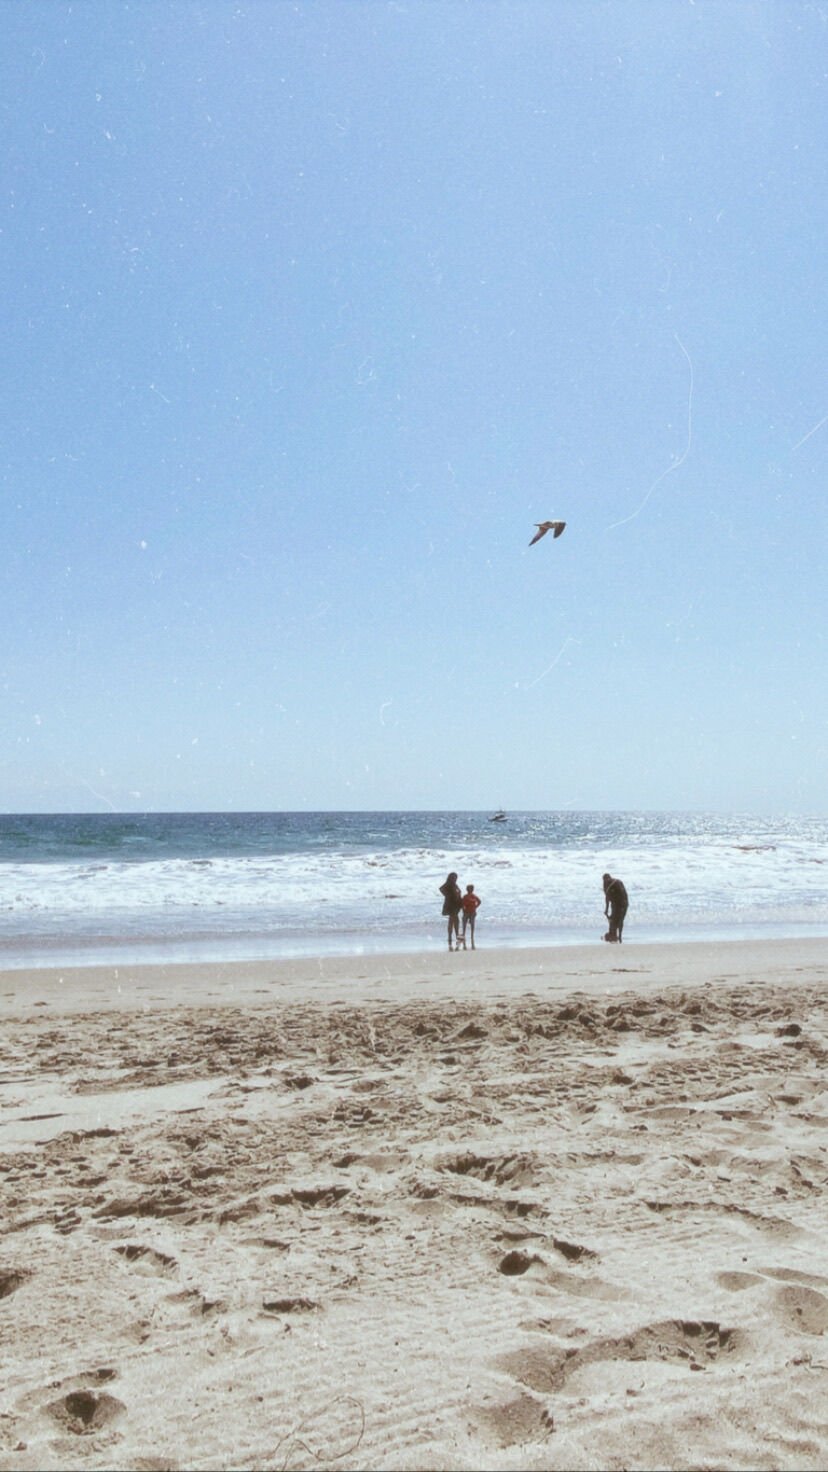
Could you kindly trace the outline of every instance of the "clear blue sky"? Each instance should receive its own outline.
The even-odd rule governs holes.
[[[828,228],[828,13],[800,0],[313,0],[27,2],[0,7],[3,520],[0,805],[4,810],[557,807],[828,811],[828,692],[825,679],[827,418],[825,275]],[[537,520],[566,519],[565,535],[527,547]]]

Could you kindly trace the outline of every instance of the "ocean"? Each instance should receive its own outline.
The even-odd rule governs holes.
[[[601,876],[606,870],[623,878],[630,895],[625,942],[828,935],[828,819],[644,812],[510,812],[498,823],[486,812],[397,812],[8,815],[0,817],[0,967],[340,955],[437,949],[447,943],[438,887],[454,869],[462,886],[472,882],[482,901],[477,924],[478,947],[554,946],[598,941],[604,929]]]

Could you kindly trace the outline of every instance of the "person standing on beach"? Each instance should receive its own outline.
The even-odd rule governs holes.
[[[603,876],[603,887],[605,898],[605,914],[609,921],[609,928],[603,939],[609,942],[621,942],[624,922],[629,903],[626,888],[621,880],[613,877],[606,872]]]
[[[450,872],[444,884],[440,886],[440,892],[444,898],[442,914],[448,918],[448,948],[451,952],[455,947],[455,942],[459,945],[459,917],[462,907],[462,894],[457,881],[457,872]]]
[[[472,884],[468,884],[462,899],[463,920],[462,927],[462,934],[464,941],[468,930],[470,935],[471,948],[475,950],[475,924],[476,912],[482,902],[476,894]]]

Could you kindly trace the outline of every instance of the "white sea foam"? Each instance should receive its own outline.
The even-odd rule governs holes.
[[[41,950],[63,946],[68,953],[123,944],[232,948],[238,953],[287,954],[312,948],[349,950],[427,944],[444,934],[439,887],[448,871],[457,870],[461,884],[473,883],[483,902],[479,917],[479,938],[493,944],[552,943],[596,938],[603,926],[602,872],[607,868],[623,877],[631,894],[627,938],[828,931],[828,842],[822,837],[768,837],[760,833],[655,838],[628,831],[612,849],[586,831],[577,847],[528,846],[512,841],[461,844],[451,849],[422,846],[358,849],[311,847],[292,853],[134,860],[0,864],[0,960],[5,964],[30,964]]]

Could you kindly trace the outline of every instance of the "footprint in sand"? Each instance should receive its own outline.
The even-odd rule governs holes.
[[[777,1290],[773,1300],[775,1317],[786,1327],[802,1333],[816,1336],[821,1335],[828,1329],[828,1298],[810,1287],[790,1285]]]
[[[482,1210],[495,1215],[522,1220],[534,1215],[544,1217],[548,1214],[547,1209],[538,1203],[514,1198],[503,1199],[497,1196],[487,1196],[470,1193],[450,1192],[442,1199],[456,1206],[471,1210]],[[440,1194],[438,1188],[420,1187],[416,1193],[423,1198],[427,1192],[432,1198]]]
[[[242,1239],[246,1244],[284,1253],[291,1251],[291,1243],[281,1238],[277,1238],[268,1236],[255,1236]]]
[[[114,1246],[114,1250],[137,1270],[170,1277],[178,1272],[178,1266],[176,1259],[169,1255],[147,1246],[136,1243],[127,1243]]]
[[[12,1294],[25,1282],[32,1276],[31,1270],[20,1268],[0,1268],[0,1299],[8,1297]]]
[[[522,1277],[528,1274],[533,1278],[573,1297],[586,1298],[607,1302],[619,1302],[629,1297],[628,1291],[597,1277],[563,1271],[553,1266],[540,1254],[515,1247],[498,1261],[498,1271],[506,1277]],[[558,1239],[553,1239],[553,1246],[569,1259],[586,1256],[591,1258],[597,1255],[590,1250]]]
[[[802,1229],[795,1223],[785,1218],[768,1216],[727,1201],[660,1200],[646,1197],[643,1204],[651,1212],[668,1216],[674,1213],[686,1214],[689,1223],[683,1228],[683,1236],[692,1237],[697,1233],[691,1222],[693,1216],[701,1216],[707,1213],[722,1213],[773,1237],[781,1240],[801,1235]]]
[[[779,1281],[820,1287],[828,1285],[828,1277],[796,1269],[776,1268],[763,1268],[758,1270],[765,1276]]]
[[[353,1166],[359,1166],[380,1173],[394,1170],[406,1162],[407,1157],[400,1152],[378,1152],[362,1154],[352,1151],[348,1151],[333,1163],[335,1169],[347,1169]]]
[[[519,1250],[511,1250],[502,1260],[497,1267],[500,1272],[511,1276],[525,1272],[534,1263],[542,1263],[543,1259],[536,1254],[527,1254]],[[594,1251],[584,1246],[553,1237],[552,1242],[553,1248],[569,1261],[578,1261],[584,1258],[593,1259],[598,1256]]]
[[[285,1315],[299,1313],[317,1312],[321,1310],[321,1305],[316,1301],[304,1296],[264,1298],[262,1302],[262,1309],[266,1314]]]
[[[106,1201],[96,1208],[92,1213],[95,1218],[105,1221],[121,1217],[168,1217],[179,1215],[192,1205],[191,1198],[172,1188],[162,1188],[158,1194],[146,1193],[133,1198],[116,1198]]]
[[[223,1299],[210,1299],[206,1297],[196,1288],[190,1287],[167,1295],[164,1301],[176,1310],[180,1307],[186,1310],[186,1316],[190,1318],[204,1318],[208,1316],[224,1312],[228,1306]]]
[[[600,1362],[621,1361],[652,1361],[685,1366],[690,1369],[704,1369],[726,1355],[731,1355],[743,1342],[738,1330],[723,1328],[715,1321],[668,1320],[642,1327],[626,1336],[598,1339],[582,1347],[559,1348],[535,1345],[505,1355],[497,1361],[498,1365],[531,1390],[545,1394],[560,1391],[577,1370]]]
[[[552,1244],[555,1249],[569,1261],[579,1261],[585,1258],[590,1259],[597,1258],[598,1254],[593,1250],[579,1244],[573,1243],[564,1239],[553,1237]]]
[[[520,1153],[513,1155],[486,1157],[468,1151],[447,1158],[440,1162],[438,1168],[456,1175],[468,1175],[500,1185],[508,1183],[512,1187],[530,1185],[535,1182],[538,1172],[538,1162],[533,1155]]]
[[[622,1302],[630,1297],[629,1292],[624,1288],[594,1276],[585,1276],[552,1269],[546,1275],[545,1281],[557,1290],[573,1297],[593,1299],[602,1302]]]
[[[546,1234],[541,1228],[533,1229],[521,1226],[515,1227],[506,1227],[497,1233],[497,1241],[513,1244],[525,1244],[534,1239],[546,1240]]]
[[[348,1187],[337,1185],[302,1188],[291,1188],[290,1197],[292,1201],[304,1207],[313,1208],[318,1206],[325,1207],[331,1207],[335,1205],[344,1197],[350,1193]],[[272,1199],[278,1200],[276,1196]]]
[[[723,1271],[716,1274],[716,1280],[720,1286],[731,1292],[740,1292],[764,1282],[762,1277],[754,1273],[739,1271]]]
[[[503,1450],[528,1443],[546,1440],[554,1431],[554,1418],[542,1401],[527,1393],[522,1393],[516,1398],[496,1405],[483,1405],[472,1409],[470,1414],[472,1421],[487,1440],[491,1440],[496,1447]]]
[[[48,1403],[43,1410],[64,1430],[76,1435],[94,1434],[110,1426],[125,1414],[127,1408],[122,1401],[106,1392],[99,1392],[89,1389],[78,1389],[70,1392]]]
[[[523,1276],[534,1264],[542,1265],[543,1261],[537,1254],[530,1254],[515,1248],[507,1253],[498,1264],[498,1271],[505,1276]]]
[[[95,1393],[96,1388],[110,1383],[118,1377],[118,1370],[111,1366],[104,1366],[76,1375],[66,1376],[52,1381],[47,1389],[53,1396],[55,1391],[60,1391],[64,1400],[72,1393],[81,1393],[86,1394]],[[39,1412],[44,1409],[44,1389],[26,1392],[17,1403],[18,1408],[22,1413]]]
[[[563,1316],[548,1317],[548,1316],[520,1321],[517,1327],[533,1332],[539,1332],[564,1338],[584,1337],[588,1331],[574,1320]]]

